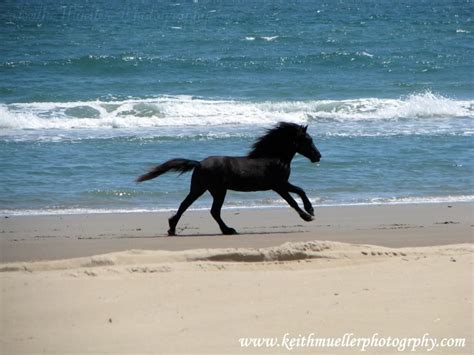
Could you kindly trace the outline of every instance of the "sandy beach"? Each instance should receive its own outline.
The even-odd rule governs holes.
[[[431,353],[472,354],[473,312],[472,300],[473,282],[473,205],[468,203],[333,207],[317,208],[315,221],[306,224],[290,209],[225,210],[222,217],[242,234],[223,237],[207,211],[192,211],[184,215],[176,238],[165,236],[169,213],[151,213],[44,216],[5,216],[1,222],[1,349],[3,354],[42,353],[304,353],[360,353],[360,346],[318,347],[301,345],[303,337],[350,338],[390,337],[395,338],[429,338],[439,342],[447,338],[465,339],[464,346],[448,347],[438,344]],[[278,346],[254,346],[249,338],[276,338]],[[369,347],[364,353],[400,353],[396,347]],[[416,348],[417,353],[427,353],[430,345]]]

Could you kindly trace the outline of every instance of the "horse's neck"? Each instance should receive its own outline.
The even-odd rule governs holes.
[[[288,153],[280,155],[277,157],[273,157],[275,158],[279,160],[279,161],[285,165],[286,165],[290,166],[293,159],[296,153],[297,152],[288,152]]]
[[[292,160],[294,157],[296,153],[296,149],[282,149],[278,151],[277,147],[274,147],[263,150],[256,154],[251,154],[250,157],[255,158],[273,159],[278,160],[283,163],[289,165],[290,165]]]

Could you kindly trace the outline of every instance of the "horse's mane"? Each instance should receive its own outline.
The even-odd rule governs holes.
[[[298,134],[301,134],[306,129],[302,126],[297,124],[286,122],[280,122],[273,128],[267,130],[265,135],[262,136],[256,140],[248,154],[247,157],[251,158],[274,157],[279,157],[287,153],[293,144]]]

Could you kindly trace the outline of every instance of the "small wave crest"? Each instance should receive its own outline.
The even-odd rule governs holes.
[[[213,100],[184,96],[166,96],[143,99],[131,99],[115,101],[43,102],[0,104],[0,129],[59,129],[64,130],[79,129],[142,128],[172,126],[247,125],[270,125],[282,120],[298,123],[307,123],[313,121],[323,121],[346,122],[381,120],[445,118],[474,118],[474,101],[463,101],[451,99],[429,92],[415,94],[399,99],[366,98],[349,100],[272,101],[257,102],[229,100]]]

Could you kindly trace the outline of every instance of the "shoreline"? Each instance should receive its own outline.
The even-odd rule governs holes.
[[[169,212],[109,213],[102,214],[11,216],[1,218],[0,231],[0,263],[22,261],[50,260],[89,256],[133,249],[164,250],[179,250],[205,248],[269,247],[292,241],[328,240],[356,244],[369,244],[396,248],[469,243],[473,243],[472,222],[474,203],[453,203],[316,207],[314,221],[308,223],[301,220],[294,210],[287,208],[252,209],[223,209],[223,218],[229,226],[235,227],[240,235],[223,236],[208,210],[187,211],[178,225],[178,237],[167,237]]]
[[[0,218],[10,217],[47,216],[78,215],[103,214],[117,214],[140,213],[168,213],[175,212],[179,205],[180,201],[177,201],[176,206],[167,208],[145,209],[147,208],[127,209],[90,209],[84,208],[55,210],[47,209],[24,209],[22,210],[0,211]],[[468,195],[462,195],[466,198],[451,199],[442,197],[433,200],[420,198],[412,201],[408,198],[407,202],[402,198],[396,201],[380,202],[362,202],[331,204],[313,204],[314,208],[358,207],[383,206],[414,205],[459,204],[470,204],[474,203],[474,196]],[[289,208],[285,202],[280,205],[254,205],[256,206],[224,205],[221,210],[255,210],[282,209]],[[186,212],[196,212],[209,210],[211,205],[202,207],[189,207]]]

